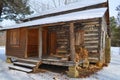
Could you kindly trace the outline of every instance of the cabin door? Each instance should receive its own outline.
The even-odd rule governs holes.
[[[32,29],[28,29],[28,34],[27,47],[27,57],[39,57],[39,29],[37,28],[30,28]]]
[[[56,54],[56,32],[49,32],[49,42],[48,40],[49,44],[49,54],[51,55]]]
[[[42,56],[45,56],[43,57],[51,55],[56,54],[56,32],[53,32],[49,31],[49,33],[47,29],[43,29],[42,34]]]

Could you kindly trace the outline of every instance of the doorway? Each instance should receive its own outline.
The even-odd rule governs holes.
[[[28,31],[27,40],[28,38],[27,43],[27,57],[34,57],[38,58],[39,56],[39,29],[37,28],[31,28],[29,29],[28,30]]]

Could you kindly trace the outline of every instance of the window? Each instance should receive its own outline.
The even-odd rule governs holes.
[[[13,29],[15,30],[10,30],[10,45],[17,46],[19,46],[20,42],[19,43],[20,39],[20,34],[19,29]]]

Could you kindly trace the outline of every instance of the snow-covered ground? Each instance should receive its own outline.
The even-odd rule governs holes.
[[[4,62],[6,58],[5,53],[5,47],[4,46],[0,46],[0,59],[4,60]]]
[[[105,67],[100,71],[95,74],[90,76],[91,77],[80,79],[81,78],[74,79],[76,78],[69,78],[65,75],[57,73],[51,72],[37,73],[33,74],[29,74],[22,72],[14,70],[10,70],[8,69],[8,65],[9,64],[5,63],[5,49],[4,47],[0,47],[0,80],[120,80],[120,55],[119,48],[117,47],[112,47],[111,50],[112,55],[111,53],[111,55],[112,59],[111,57],[111,62],[108,67]],[[55,77],[57,79],[52,79]]]

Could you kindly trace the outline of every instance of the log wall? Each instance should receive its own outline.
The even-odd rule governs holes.
[[[62,26],[58,25],[56,26],[48,27],[49,41],[49,50],[50,48],[49,52],[51,52],[51,50],[52,50],[54,54],[61,54],[59,53],[64,54],[65,52],[65,54],[69,53],[69,48],[70,50],[69,45],[70,45],[69,40],[70,40],[69,37],[69,26],[61,25]],[[51,39],[50,37],[51,35]]]
[[[100,38],[100,33],[99,28],[101,27],[99,21],[101,20],[97,19],[93,19],[88,21],[85,20],[84,22],[76,23],[75,28],[75,33],[76,35],[77,31],[81,31],[81,35],[80,39],[79,36],[76,36],[76,39],[79,39],[80,43],[78,44],[78,43],[77,41],[76,45],[83,45],[88,51],[90,53],[88,55],[90,56],[88,57],[95,58],[99,59],[99,55],[100,55],[99,51],[100,49],[99,44],[100,46],[100,40],[99,42]]]

